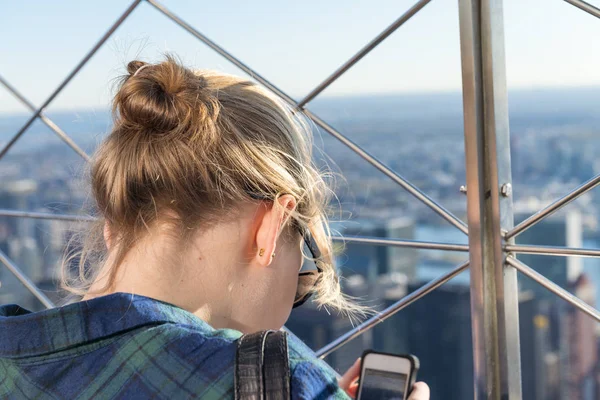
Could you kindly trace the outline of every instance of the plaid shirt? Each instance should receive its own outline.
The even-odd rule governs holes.
[[[232,330],[215,330],[193,314],[176,306],[147,297],[123,293],[109,295],[56,308],[33,313],[13,304],[0,307],[0,399],[130,399],[137,398],[176,399],[191,398],[214,399],[233,399],[234,365],[236,341],[242,334]],[[346,394],[338,387],[334,373],[326,364],[316,358],[313,352],[296,338],[289,336],[289,355],[292,373],[291,388],[293,399],[347,399]]]

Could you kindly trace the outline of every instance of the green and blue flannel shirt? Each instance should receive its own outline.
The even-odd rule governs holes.
[[[193,314],[176,306],[148,297],[126,293],[116,293],[34,313],[13,304],[0,306],[0,399],[192,399],[233,399],[235,342],[242,334],[233,330],[216,330]],[[348,399],[347,395],[338,387],[334,372],[297,338],[290,334],[289,344],[291,374],[292,399]]]

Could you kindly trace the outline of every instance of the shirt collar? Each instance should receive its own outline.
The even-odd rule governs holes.
[[[55,308],[33,313],[15,304],[0,306],[0,357],[20,357],[38,355],[72,347],[147,325],[155,325],[167,323],[194,325],[204,331],[214,330],[209,325],[193,314],[172,304],[144,296],[120,292]]]

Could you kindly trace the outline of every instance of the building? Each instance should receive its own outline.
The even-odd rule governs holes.
[[[598,392],[597,383],[595,379],[595,368],[598,361],[598,337],[596,333],[597,322],[582,312],[570,306],[567,310],[565,335],[567,339],[568,356],[565,369],[569,372],[566,375],[566,398],[576,400],[591,400],[598,398],[594,395]],[[595,306],[596,288],[586,274],[582,274],[571,286],[572,293],[591,306]]]
[[[399,354],[410,352],[408,340],[409,330],[409,322],[407,309],[403,309],[387,319],[384,323],[379,324],[372,329],[373,341],[373,349],[379,351]],[[370,297],[381,299],[378,305],[380,310],[390,307],[400,300],[408,294],[408,281],[406,275],[399,273],[391,273],[393,274],[382,275],[372,289],[373,293]]]
[[[459,284],[449,283],[442,286],[400,312],[405,313],[408,332],[408,351],[420,358],[420,367],[418,379],[427,382],[431,389],[431,399],[458,400],[470,399],[474,397],[472,340],[470,310],[470,290],[468,286]],[[409,285],[409,291],[415,290],[421,285]],[[392,321],[386,321],[386,325]]]
[[[519,244],[576,247],[581,248],[583,243],[582,224],[582,218],[579,210],[568,210],[567,212],[555,214],[539,222],[517,236],[516,241]],[[566,290],[579,276],[584,268],[580,257],[551,257],[542,255],[520,254],[517,258]],[[555,297],[553,294],[538,284],[527,278],[520,278],[519,283],[522,290],[533,290],[536,296],[549,297]],[[516,214],[515,218],[516,222],[522,221],[531,214]]]
[[[596,324],[590,317],[570,306],[540,285],[525,277],[519,276],[519,285],[521,290],[531,294],[535,299],[536,305],[527,306],[521,305],[523,314],[520,319],[522,336],[521,341],[524,398],[541,399],[569,399],[578,400],[596,399],[596,385],[594,371],[598,356],[598,348]],[[522,254],[518,258],[538,272],[591,305],[595,304],[595,288],[592,282],[583,272],[583,263],[581,257],[556,257]],[[536,245],[542,245],[583,248],[582,219],[579,210],[568,210],[541,221],[517,237],[518,243]],[[537,313],[526,311],[529,306],[537,309]],[[529,374],[531,379],[525,379],[525,374]],[[516,219],[524,219],[523,214]],[[545,357],[545,361],[541,361],[541,357]]]
[[[316,351],[333,341],[353,328],[352,321],[345,316],[334,313],[330,313],[323,309],[318,309],[311,303],[307,303],[303,306],[293,310],[291,315],[286,324],[286,328],[299,338],[312,349]],[[362,354],[365,350],[373,347],[373,342],[372,335],[368,332],[361,335],[355,339],[345,344],[342,350],[338,350],[326,358],[327,363],[333,367],[338,372],[342,373],[348,369]]]
[[[34,196],[37,191],[37,184],[34,180],[28,179],[24,179],[10,182],[2,182],[0,189],[0,207],[11,210],[25,211],[34,209],[36,205]],[[34,222],[24,218],[5,218],[0,219],[0,222],[8,227],[11,236],[18,237],[32,237]]]
[[[368,282],[374,283],[380,275],[391,273],[403,273],[411,280],[416,279],[416,266],[418,258],[418,250],[389,246],[380,246],[347,242],[343,253],[338,256],[338,261],[344,276],[359,274],[366,278]],[[402,217],[385,220],[354,220],[337,229],[345,236],[365,236],[390,239],[415,239],[415,221],[410,218]]]
[[[0,217],[0,249],[13,261],[17,264],[26,275],[35,281],[41,271],[42,266],[40,249],[35,239],[35,221],[23,218]],[[34,180],[24,179],[10,182],[3,182],[0,188],[0,208],[12,210],[30,210],[36,207],[34,195],[37,191],[37,185]],[[13,274],[1,264],[0,269],[0,304],[17,302],[24,307],[32,309],[37,306],[37,301]]]
[[[550,329],[550,309],[551,305],[549,300],[537,298],[531,290],[519,294],[519,326],[521,359],[522,391],[523,399],[538,400],[550,400],[558,398],[560,381],[558,375],[559,367],[558,363],[559,359],[558,353],[551,344]]]

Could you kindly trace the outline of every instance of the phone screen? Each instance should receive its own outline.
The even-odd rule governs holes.
[[[360,397],[361,400],[404,400],[406,382],[408,378],[406,374],[381,370],[378,370],[366,368],[361,379],[361,385],[362,387]]]

